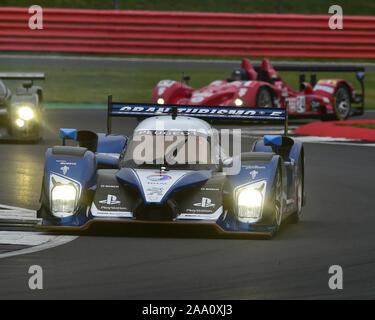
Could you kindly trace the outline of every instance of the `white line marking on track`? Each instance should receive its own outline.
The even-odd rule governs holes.
[[[70,242],[78,238],[78,236],[53,236],[45,235],[35,232],[19,232],[5,231],[0,233],[0,244],[28,245],[32,247],[0,254],[0,259],[20,255],[28,254],[44,250],[53,248]]]
[[[24,212],[28,212],[33,213],[35,214],[35,210],[33,210],[17,207],[11,206],[0,204],[0,209],[2,208],[10,210],[16,210]]]
[[[40,232],[16,231],[0,231],[0,245],[20,245],[31,246],[28,248],[12,251],[0,254],[0,259],[20,255],[41,251],[65,244],[78,238],[78,236],[59,236],[44,234]],[[9,224],[16,223],[27,223],[35,224],[41,219],[37,219],[36,211],[22,208],[5,205],[0,204],[0,224],[4,221]]]
[[[55,236],[49,235],[45,235],[35,232],[30,232],[22,231],[24,232],[10,231],[0,231],[0,244],[5,244],[24,245],[35,246],[54,240]]]
[[[37,218],[36,211],[32,210],[16,207],[5,205],[0,204],[0,222],[6,221],[9,222],[21,222],[36,223],[40,220]]]

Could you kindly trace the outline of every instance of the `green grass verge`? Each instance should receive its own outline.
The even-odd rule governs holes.
[[[163,0],[154,1],[146,0],[118,0],[119,5],[119,9],[142,10],[190,11],[219,12],[254,13],[260,12],[265,13],[277,13],[277,8],[278,0],[230,0],[191,0],[187,1]],[[328,7],[334,4],[342,6],[344,14],[359,15],[375,15],[375,2],[372,0],[337,0],[333,1],[319,0],[283,0],[282,13],[289,13],[318,14],[328,14]],[[114,9],[114,1],[110,0],[105,1],[101,0],[38,0],[37,4],[43,7],[68,8],[105,9]],[[35,4],[35,0],[1,0],[1,6],[30,6]]]
[[[337,125],[342,126],[355,127],[360,128],[375,129],[375,124],[371,123],[367,123],[359,124],[360,123],[352,124],[338,124],[340,123],[336,124]]]
[[[107,108],[107,104],[83,103],[48,103],[48,102],[43,104],[44,108],[53,109],[83,109],[87,108],[92,109],[103,109]]]
[[[107,95],[112,94],[115,100],[134,102],[149,102],[155,85],[162,79],[181,80],[181,71],[173,69],[157,69],[113,67],[75,67],[32,65],[0,65],[1,70],[12,72],[45,72],[46,78],[45,82],[40,82],[44,89],[45,93],[45,102],[50,103],[105,104],[107,100]],[[226,71],[220,70],[185,70],[185,74],[189,74],[192,79],[190,83],[193,87],[198,88],[202,87],[217,79],[222,79],[230,76],[231,70]],[[365,82],[366,90],[366,104],[367,108],[375,108],[375,73],[367,73]],[[360,89],[354,73],[347,73],[337,74],[336,73],[319,73],[319,78],[334,78],[341,77],[351,82],[355,85],[357,92]],[[292,72],[282,72],[281,77],[294,88],[298,89],[298,73]],[[19,84],[15,81],[7,81],[6,83],[13,89]]]

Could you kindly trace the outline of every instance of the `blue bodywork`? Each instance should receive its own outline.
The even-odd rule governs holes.
[[[91,220],[135,220],[135,217],[112,217],[99,219],[91,214],[91,205],[93,197],[100,185],[98,187],[98,167],[105,165],[110,168],[106,171],[112,171],[119,183],[131,186],[138,191],[145,205],[163,205],[173,193],[186,189],[190,191],[192,186],[199,185],[208,181],[212,178],[212,172],[208,170],[193,171],[186,175],[164,194],[163,198],[155,203],[147,201],[141,182],[136,172],[130,168],[118,168],[118,159],[113,155],[126,148],[127,137],[107,136],[100,134],[100,152],[95,153],[88,150],[81,157],[54,155],[53,148],[47,149],[44,182],[44,198],[42,202],[44,209],[43,222],[45,226],[81,227]],[[273,154],[270,161],[242,161],[240,172],[236,175],[227,176],[222,190],[223,202],[222,214],[214,221],[200,218],[196,220],[180,218],[175,220],[176,223],[190,222],[203,223],[214,223],[225,232],[239,232],[272,233],[275,227],[271,224],[273,212],[265,212],[261,221],[253,224],[240,222],[236,219],[235,198],[235,189],[240,186],[259,181],[267,180],[266,195],[272,195],[272,190],[277,169],[282,167],[284,198],[285,202],[293,197],[295,193],[294,181],[296,169],[288,164],[292,161],[297,164],[302,154],[302,144],[295,140],[288,156],[284,158],[277,154]],[[67,218],[54,218],[49,210],[50,205],[49,201],[50,179],[51,174],[58,175],[79,183],[82,189],[81,202],[75,214]],[[264,144],[269,144],[269,139],[260,139],[254,146],[254,153],[273,153],[272,147]],[[288,209],[286,205],[284,215],[286,216],[296,208],[292,205]],[[256,177],[252,178],[250,173],[256,171]],[[64,174],[63,170],[64,166],[69,168]]]
[[[77,138],[77,129],[61,128],[60,131],[60,139],[67,139],[76,140]]]
[[[95,150],[79,147],[54,147],[47,150],[40,210],[38,214],[43,220],[43,227],[69,227],[84,229],[94,222],[112,221],[121,222],[154,221],[173,224],[194,223],[213,226],[221,232],[273,234],[279,226],[274,205],[277,201],[281,220],[295,214],[298,209],[299,196],[300,186],[304,196],[304,155],[302,143],[295,139],[276,135],[255,139],[251,152],[241,155],[240,171],[234,175],[224,175],[222,169],[213,170],[163,169],[159,167],[144,169],[123,166],[121,161],[128,144],[128,138],[124,136],[100,133],[91,135],[96,137]],[[52,176],[75,185],[80,194],[75,211],[68,217],[60,217],[52,212],[50,197]],[[239,217],[237,198],[239,192],[245,188],[258,185],[263,195],[262,215],[260,219],[250,222]],[[78,131],[63,129],[60,138],[80,139]],[[150,218],[149,212],[155,212],[155,219]],[[278,191],[278,182],[281,186],[280,198]]]

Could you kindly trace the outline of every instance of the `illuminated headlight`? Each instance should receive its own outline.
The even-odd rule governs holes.
[[[70,180],[57,175],[51,174],[50,179],[50,196],[51,210],[54,216],[62,218],[74,215],[78,203],[80,190],[80,185],[77,183]]]
[[[23,128],[25,124],[24,120],[20,119],[17,119],[15,122],[16,126],[20,128]]]
[[[253,183],[240,188],[236,190],[237,210],[237,214],[239,221],[246,223],[251,223],[259,221],[262,216],[264,201],[266,186],[266,181],[258,181],[260,182]]]
[[[235,106],[239,107],[244,105],[244,103],[242,99],[236,98],[234,101]]]
[[[32,108],[27,106],[23,106],[18,109],[18,116],[23,120],[28,121],[35,117],[35,116],[34,112]]]
[[[161,97],[157,99],[157,104],[163,105],[165,102],[165,100]]]

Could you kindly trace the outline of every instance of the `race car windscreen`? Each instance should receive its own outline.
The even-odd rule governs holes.
[[[141,168],[159,167],[164,166],[168,168],[191,169],[195,170],[200,169],[210,169],[215,168],[214,158],[212,154],[210,139],[207,135],[201,134],[194,134],[181,131],[166,132],[146,131],[136,133],[130,140],[121,164],[122,167]]]

